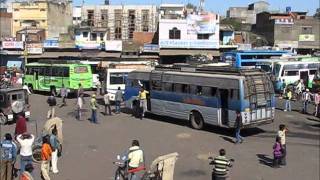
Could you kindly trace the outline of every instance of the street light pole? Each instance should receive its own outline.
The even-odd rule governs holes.
[[[28,59],[28,48],[27,44],[28,40],[28,27],[26,27],[25,44],[24,42],[24,70],[25,72],[25,67],[27,63]]]

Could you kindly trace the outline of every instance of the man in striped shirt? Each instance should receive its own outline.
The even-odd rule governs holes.
[[[213,180],[226,180],[228,171],[227,168],[227,167],[231,167],[231,161],[225,157],[226,153],[227,152],[223,149],[220,149],[219,152],[219,156],[215,157],[212,162],[212,165],[214,165],[213,174],[212,173]]]

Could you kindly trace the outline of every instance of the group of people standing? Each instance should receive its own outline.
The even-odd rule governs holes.
[[[283,81],[281,85],[282,89],[280,94],[285,100],[285,104],[284,111],[290,111],[292,110],[291,105],[291,103],[294,99],[294,94],[297,98],[297,100],[301,100],[302,102],[302,107],[301,112],[305,114],[308,114],[308,107],[311,102],[313,102],[315,108],[314,112],[314,116],[319,117],[320,94],[320,91],[313,93],[311,93],[309,89],[304,86],[303,80],[300,80],[298,84],[295,88],[295,91],[294,91],[287,86],[284,80]]]
[[[0,180],[12,180],[15,176],[19,176],[19,180],[33,180],[33,172],[34,168],[33,163],[33,150],[32,148],[35,141],[35,136],[27,131],[26,119],[21,115],[19,115],[16,125],[14,136],[9,133],[5,134],[4,140],[0,141],[1,154],[0,175]],[[42,137],[41,160],[41,176],[46,180],[50,180],[49,172],[50,170],[50,163],[51,165],[51,169],[54,174],[59,172],[57,167],[58,157],[58,147],[59,145],[57,135],[57,129],[53,127],[52,134]],[[18,156],[20,159],[20,163],[19,168],[15,168],[16,164],[15,164]],[[18,175],[16,170],[18,170],[20,175]]]

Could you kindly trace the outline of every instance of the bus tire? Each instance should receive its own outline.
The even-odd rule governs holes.
[[[197,111],[192,111],[190,115],[190,121],[192,128],[199,130],[203,128],[204,127],[204,123],[202,115]]]

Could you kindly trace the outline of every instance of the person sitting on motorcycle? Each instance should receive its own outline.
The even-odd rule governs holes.
[[[225,149],[220,149],[219,152],[219,156],[215,157],[211,163],[209,164],[214,165],[214,166],[212,174],[212,180],[226,180],[228,172],[228,170],[227,168],[232,166],[231,161],[233,161],[234,160],[230,160],[225,157],[226,153]]]
[[[134,170],[139,168],[142,163],[143,165],[144,161],[144,157],[143,152],[140,148],[139,142],[138,140],[134,140],[132,141],[132,145],[129,149],[128,156],[128,169],[129,173],[133,176],[132,177],[128,179],[135,179],[134,175],[134,171],[133,173],[130,173],[130,169],[131,170],[135,171]]]

